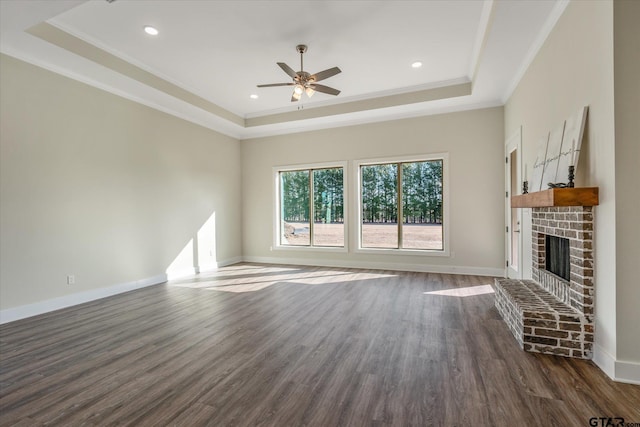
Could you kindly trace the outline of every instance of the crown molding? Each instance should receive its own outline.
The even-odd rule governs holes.
[[[570,2],[570,0],[558,0],[549,16],[535,40],[528,51],[525,57],[510,83],[507,87],[501,99],[503,103],[506,103],[513,93],[536,56],[563,13]]]

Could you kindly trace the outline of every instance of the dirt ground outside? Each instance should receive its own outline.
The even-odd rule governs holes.
[[[403,249],[422,249],[441,250],[443,246],[442,224],[403,224]],[[391,223],[387,224],[362,224],[362,245],[366,248],[397,248],[398,234],[397,224]],[[329,224],[315,223],[314,228],[314,246],[340,247],[344,245],[344,224]],[[296,223],[290,222],[286,228],[285,239],[282,243],[294,246],[306,246],[310,244],[309,223]]]

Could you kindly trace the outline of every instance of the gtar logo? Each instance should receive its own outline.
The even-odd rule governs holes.
[[[625,423],[624,418],[618,417],[593,417],[589,419],[589,425],[592,427],[624,427]]]

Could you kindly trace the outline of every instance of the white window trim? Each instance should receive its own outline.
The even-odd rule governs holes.
[[[354,223],[352,239],[355,244],[354,253],[391,255],[433,257],[450,257],[450,204],[449,195],[450,191],[449,170],[449,152],[420,155],[414,155],[356,160],[352,161],[351,171],[352,175],[351,179],[354,184],[352,206],[355,206],[353,225]],[[435,160],[443,160],[443,250],[415,249],[399,249],[363,248],[361,238],[362,215],[361,184],[360,166],[392,163],[407,162],[432,161]]]
[[[272,249],[279,251],[294,251],[298,252],[302,251],[321,252],[344,253],[348,252],[349,232],[348,228],[349,220],[349,207],[348,162],[343,161],[337,162],[325,162],[321,163],[275,166],[272,168],[273,196],[274,205],[273,216],[273,226]],[[308,246],[304,246],[284,245],[280,244],[280,215],[281,209],[279,172],[284,172],[301,170],[318,169],[335,168],[338,167],[343,167],[343,194],[344,242],[344,247]]]

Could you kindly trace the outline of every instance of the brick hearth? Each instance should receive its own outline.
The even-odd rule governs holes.
[[[593,321],[594,293],[592,244],[593,238],[593,214],[591,206],[573,206],[569,207],[532,207],[532,274],[533,280],[495,279],[495,302],[497,308],[520,345],[524,350],[557,355],[590,359],[592,354],[594,326]],[[569,239],[570,257],[570,281],[566,280],[550,272],[545,269],[545,234]]]

